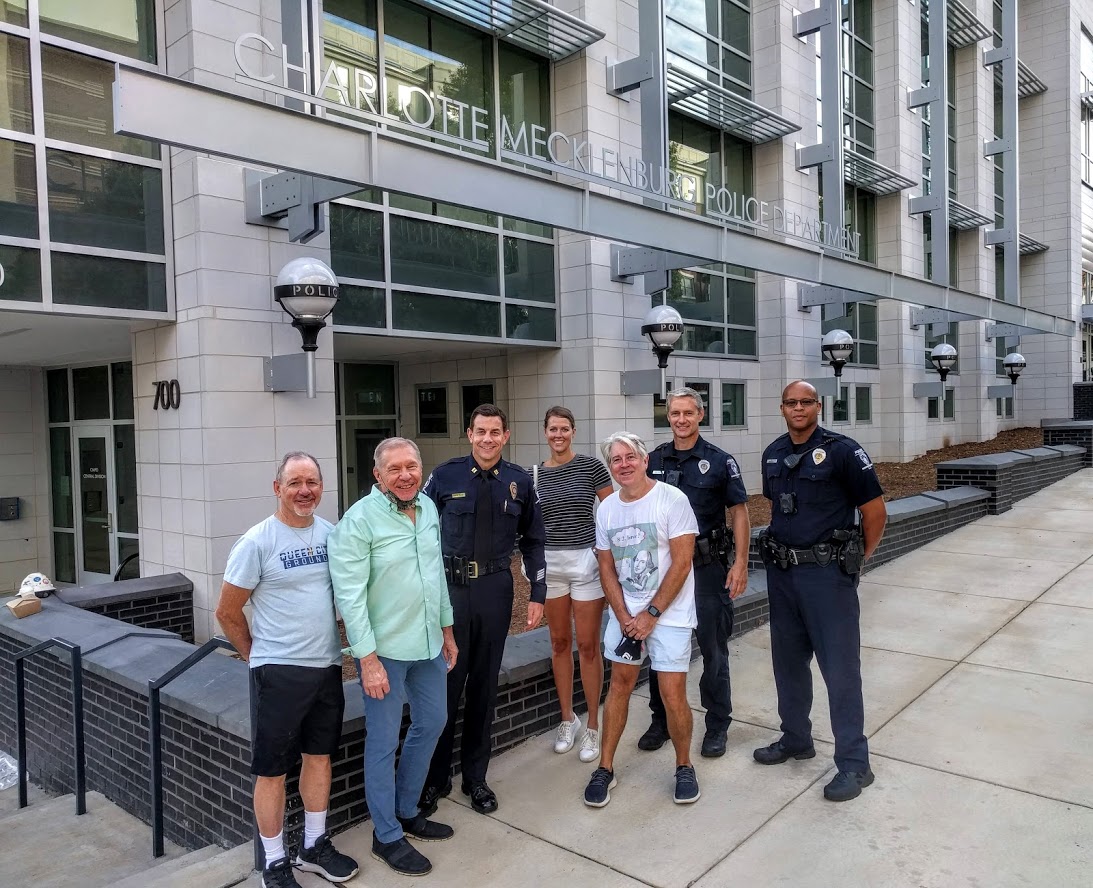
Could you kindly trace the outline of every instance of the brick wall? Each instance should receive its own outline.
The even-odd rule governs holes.
[[[1073,383],[1073,419],[1077,421],[1086,421],[1093,420],[1093,382]]]
[[[1045,446],[1055,447],[1064,446],[1077,446],[1084,451],[1082,466],[1086,468],[1093,467],[1093,422],[1081,422],[1063,423],[1043,426],[1044,442]]]
[[[144,629],[158,629],[174,633],[184,640],[192,643],[194,639],[193,583],[182,574],[175,573],[166,575],[137,578],[92,586],[61,589],[57,596],[66,603],[87,611],[100,614]]]
[[[988,514],[1000,514],[1010,510],[1015,502],[1081,469],[1085,460],[1085,453],[1077,447],[1066,445],[1054,445],[1022,451],[1012,451],[938,463],[936,467],[938,490],[944,490],[965,486],[977,487],[986,490],[990,497],[987,508]]]

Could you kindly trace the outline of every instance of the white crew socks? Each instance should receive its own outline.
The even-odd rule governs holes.
[[[322,811],[316,812],[305,811],[305,822],[303,848],[309,849],[314,846],[318,838],[326,832],[326,827],[327,809]]]
[[[264,849],[267,868],[279,860],[285,857],[285,853],[283,839],[283,830],[275,836],[270,838],[265,836],[260,836]]]

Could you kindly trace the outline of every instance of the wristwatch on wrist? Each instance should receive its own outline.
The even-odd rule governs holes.
[[[663,612],[651,603],[646,609],[646,612],[655,618],[659,618]]]

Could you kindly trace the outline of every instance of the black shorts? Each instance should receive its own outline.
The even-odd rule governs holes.
[[[340,743],[344,706],[341,666],[313,667],[273,664],[253,668],[256,702],[256,716],[251,773],[258,776],[277,777],[285,774],[298,763],[301,752],[310,755],[335,755]]]

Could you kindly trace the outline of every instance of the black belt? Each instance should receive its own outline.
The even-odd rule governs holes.
[[[511,559],[498,559],[481,563],[468,558],[456,556],[443,556],[443,563],[446,579],[456,585],[466,585],[468,580],[472,580],[510,569],[511,565]]]
[[[825,566],[838,559],[839,551],[839,545],[828,542],[823,542],[807,548],[794,548],[780,543],[766,535],[760,542],[761,552],[764,556],[764,561],[770,560],[776,562],[781,569],[786,569],[790,566],[813,563]]]

